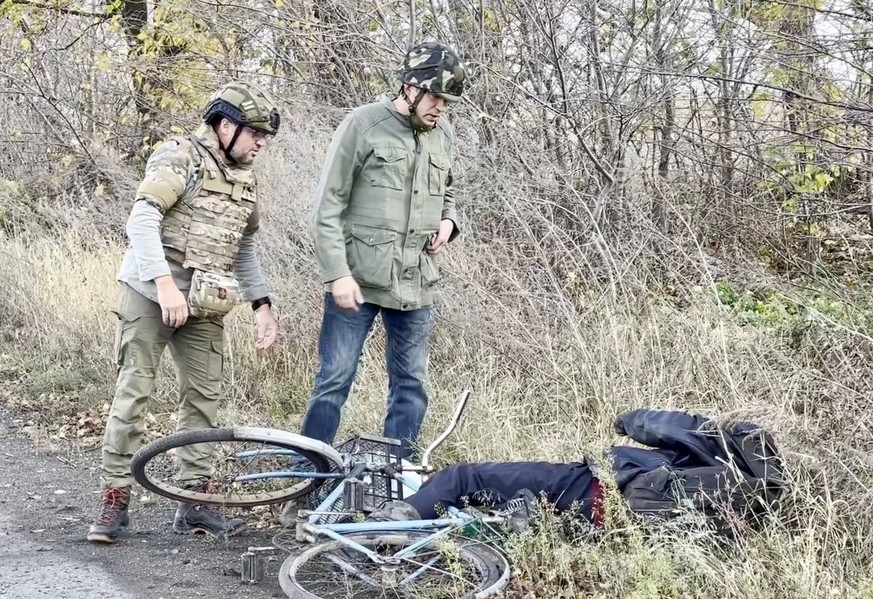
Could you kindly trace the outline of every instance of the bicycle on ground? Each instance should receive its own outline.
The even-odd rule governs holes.
[[[438,519],[389,521],[367,518],[386,503],[413,494],[433,471],[431,455],[457,427],[471,394],[463,391],[446,428],[424,451],[420,466],[401,459],[398,440],[361,434],[335,447],[310,438],[278,429],[250,427],[232,427],[176,432],[142,447],[132,459],[132,473],[140,486],[171,500],[238,508],[296,502],[296,524],[274,536],[274,546],[291,551],[280,567],[279,584],[290,599],[382,598],[449,599],[490,597],[499,593],[509,584],[510,564],[494,542],[506,527],[511,509],[487,512],[449,507]],[[208,485],[192,487],[176,480],[178,461],[176,454],[181,447],[186,455],[207,456],[212,467]]]

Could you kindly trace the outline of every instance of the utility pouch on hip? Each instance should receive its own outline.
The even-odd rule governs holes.
[[[237,304],[242,302],[238,281],[232,276],[227,276],[194,269],[188,296],[188,302],[191,316],[202,318],[221,317],[230,312]]]

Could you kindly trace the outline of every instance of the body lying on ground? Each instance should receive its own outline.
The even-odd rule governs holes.
[[[542,498],[559,513],[574,509],[578,516],[596,525],[602,524],[603,475],[607,472],[633,513],[653,519],[668,519],[692,507],[723,525],[728,514],[750,522],[773,507],[783,487],[783,467],[772,436],[759,426],[748,422],[720,423],[707,417],[676,411],[637,409],[619,416],[615,424],[616,432],[646,447],[614,446],[607,451],[607,458],[596,464],[591,458],[569,463],[525,462],[459,463],[437,473],[427,480],[418,491],[401,502],[390,502],[371,515],[371,519],[433,519],[447,507],[488,506],[503,504],[515,497]]]

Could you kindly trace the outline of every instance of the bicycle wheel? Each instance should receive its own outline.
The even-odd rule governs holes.
[[[262,505],[284,502],[309,493],[323,483],[326,477],[341,476],[343,460],[341,455],[328,445],[307,437],[278,430],[249,427],[235,427],[184,431],[171,434],[140,449],[132,458],[131,469],[135,480],[145,488],[159,495],[178,501],[238,507]],[[177,478],[178,466],[182,460],[199,464],[208,463],[208,468],[198,467],[208,484],[192,489],[189,481],[181,482]],[[327,474],[334,465],[339,473]]]
[[[510,568],[506,558],[496,550],[484,545],[472,544],[445,539],[419,551],[413,557],[397,560],[389,564],[377,564],[366,555],[338,541],[328,541],[305,549],[287,558],[280,568],[280,585],[289,599],[476,599],[497,594],[508,584]],[[427,535],[420,534],[382,532],[356,535],[346,537],[381,555],[391,555]]]

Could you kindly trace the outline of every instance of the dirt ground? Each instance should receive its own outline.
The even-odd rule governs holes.
[[[266,561],[264,581],[251,585],[240,582],[241,555],[250,546],[271,546],[274,535],[281,531],[272,514],[249,514],[253,526],[227,542],[174,534],[171,525],[175,505],[163,500],[147,504],[136,500],[131,508],[131,525],[116,545],[94,545],[84,539],[94,517],[99,496],[98,473],[99,449],[77,450],[72,445],[42,444],[24,429],[24,421],[0,407],[0,591],[0,597],[9,599],[56,598],[183,599],[232,597],[243,599],[283,598],[276,573],[288,552],[280,551]]]

